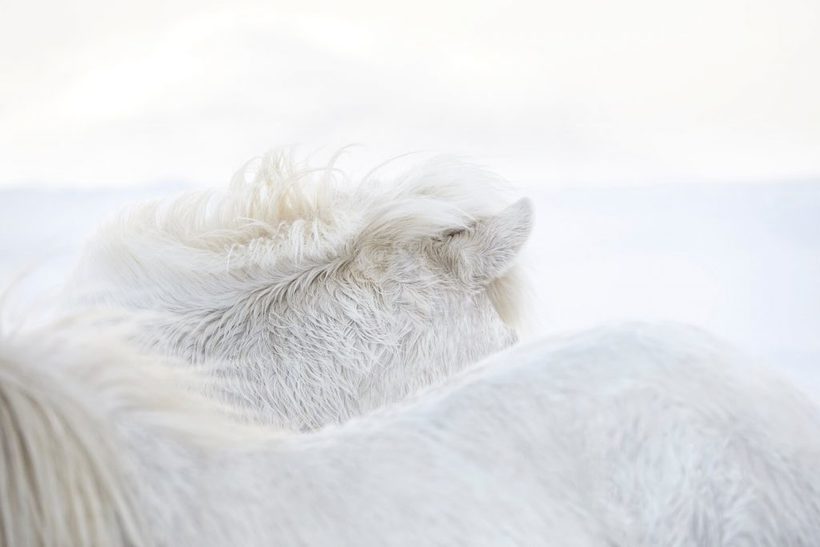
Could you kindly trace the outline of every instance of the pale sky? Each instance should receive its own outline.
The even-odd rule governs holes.
[[[820,3],[816,0],[694,0],[689,2],[588,0],[532,2],[281,2],[176,0],[35,2],[0,0],[0,186],[39,184],[54,186],[107,186],[179,181],[221,185],[246,160],[272,147],[297,144],[302,151],[331,150],[349,143],[363,144],[350,161],[366,164],[410,150],[468,155],[518,183],[548,186],[792,180],[820,178]]]

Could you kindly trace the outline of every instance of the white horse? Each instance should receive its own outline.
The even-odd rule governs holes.
[[[142,337],[147,346],[202,366],[207,363],[216,382],[211,387],[220,399],[245,407],[267,423],[303,430],[335,422],[400,399],[516,341],[515,326],[521,315],[518,294],[521,285],[513,260],[530,233],[533,215],[529,201],[521,200],[501,210],[496,178],[476,168],[445,161],[432,161],[387,184],[368,177],[354,185],[331,166],[315,170],[294,164],[284,153],[265,155],[252,178],[241,171],[227,192],[192,193],[172,200],[141,205],[102,227],[68,285],[81,295],[81,301],[158,312],[148,323]]]
[[[533,544],[551,546],[681,546],[690,545],[811,546],[820,539],[820,412],[791,387],[750,368],[704,334],[683,328],[634,325],[551,339],[499,353],[411,401],[311,433],[278,433],[271,428],[235,424],[214,402],[192,396],[199,372],[161,366],[96,327],[77,325],[4,335],[0,342],[0,535],[3,545],[167,545],[180,546]]]

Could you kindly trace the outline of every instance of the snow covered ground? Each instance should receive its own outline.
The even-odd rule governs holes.
[[[406,151],[444,152],[477,159],[522,186],[537,201],[538,226],[528,251],[540,301],[538,333],[560,331],[617,319],[673,319],[701,325],[731,340],[752,355],[787,372],[820,395],[820,91],[820,2],[803,0],[660,3],[632,0],[419,1],[399,3],[317,0],[151,0],[133,1],[6,2],[0,27],[0,275],[6,279],[22,269],[36,267],[23,292],[30,298],[59,283],[86,235],[103,215],[134,199],[174,192],[178,184],[144,185],[156,180],[220,184],[243,160],[272,146],[293,144],[309,153],[361,142],[355,155],[364,167]]]
[[[627,188],[558,189],[524,185],[522,191],[534,199],[537,211],[537,226],[526,253],[535,286],[538,324],[535,334],[581,328],[602,322],[629,319],[666,319],[698,324],[730,340],[752,357],[776,367],[799,382],[809,393],[820,394],[820,180],[795,183],[711,185],[673,185]],[[32,269],[21,292],[33,298],[58,284],[80,250],[82,242],[100,220],[128,202],[173,193],[183,186],[167,184],[129,189],[82,190],[10,189],[0,191],[0,278],[5,282],[23,270]]]
[[[726,338],[752,356],[783,370],[816,395],[820,390],[820,184],[807,182],[790,184],[684,186],[547,192],[537,193],[538,223],[531,249],[546,330],[578,328],[600,321],[627,319],[670,319],[700,325]]]

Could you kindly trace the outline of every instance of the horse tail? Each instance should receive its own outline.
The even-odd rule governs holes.
[[[0,334],[0,546],[41,546],[64,545],[105,546],[145,545],[143,527],[138,525],[132,491],[128,486],[122,458],[116,449],[115,434],[105,417],[105,406],[89,377],[89,362],[100,359],[56,328],[33,334]]]

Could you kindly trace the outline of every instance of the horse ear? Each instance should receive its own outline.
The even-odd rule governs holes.
[[[529,237],[533,223],[533,207],[529,198],[522,198],[506,208],[496,215],[478,220],[470,227],[448,235],[447,242],[448,253],[460,275],[468,280],[479,284],[488,282],[501,276],[511,267],[513,260]]]

